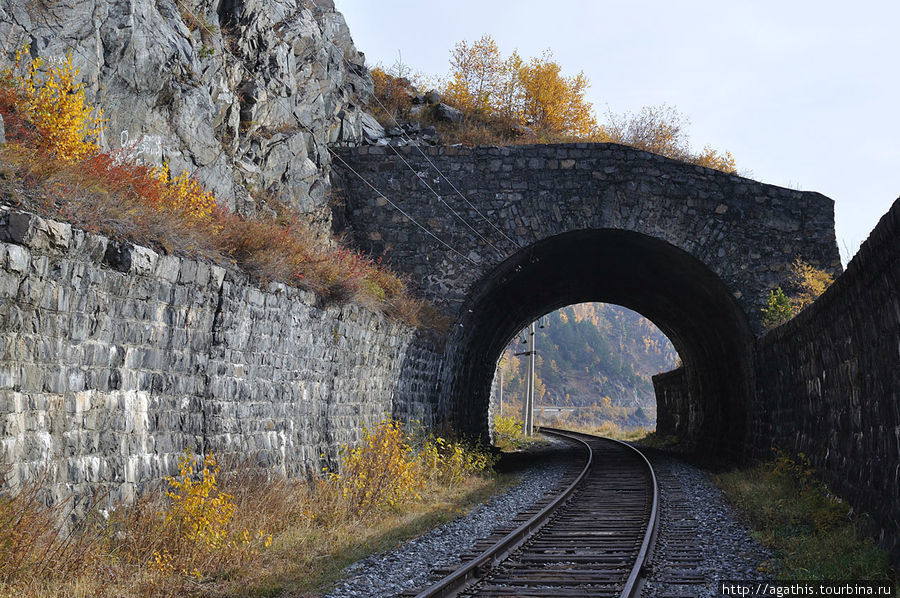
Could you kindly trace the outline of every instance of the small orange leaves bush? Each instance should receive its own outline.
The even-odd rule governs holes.
[[[184,454],[179,460],[179,478],[169,476],[165,478],[171,489],[165,493],[171,500],[171,505],[165,515],[166,524],[173,525],[180,535],[191,541],[200,541],[212,548],[219,548],[226,542],[228,525],[234,514],[233,497],[219,490],[217,483],[219,469],[212,452],[204,458],[202,470],[195,474],[193,457]]]
[[[252,534],[247,530],[234,530],[231,524],[235,514],[234,495],[223,492],[218,483],[219,467],[212,452],[204,457],[200,468],[196,470],[195,461],[192,455],[186,453],[179,459],[179,476],[164,478],[171,488],[165,493],[170,501],[168,507],[162,514],[162,527],[158,536],[165,539],[163,546],[154,551],[149,563],[151,569],[169,573],[179,571],[184,574],[200,577],[205,571],[215,567],[221,562],[234,561],[236,553],[243,552],[254,553],[259,546],[269,547],[273,539],[262,531]]]
[[[39,146],[63,160],[72,161],[97,153],[99,149],[97,144],[102,134],[102,110],[91,107],[86,100],[83,83],[76,82],[78,72],[73,66],[71,52],[58,62],[47,66],[41,57],[23,63],[28,51],[26,47],[18,51],[13,66],[4,70],[0,77],[20,110],[23,118],[37,129]]]
[[[342,474],[332,474],[332,478],[340,483],[342,494],[349,512],[362,517],[387,507],[395,507],[404,502],[420,498],[419,492],[423,486],[414,455],[398,422],[386,419],[372,429],[364,428],[362,443],[356,448],[345,447],[341,448]]]
[[[84,86],[77,83],[71,55],[48,66],[39,58],[25,62],[27,48],[20,51],[13,66],[0,72],[0,107],[9,143],[0,148],[0,157],[26,185],[28,207],[49,216],[64,219],[91,231],[150,245],[163,250],[238,265],[262,281],[279,281],[314,291],[327,300],[339,302],[353,301],[385,312],[412,325],[444,326],[445,321],[407,293],[405,281],[377,262],[332,242],[322,242],[299,214],[245,219],[218,204],[215,195],[184,171],[175,176],[167,166],[155,167],[134,163],[122,155],[111,155],[97,146],[102,132],[102,115],[85,101]]]

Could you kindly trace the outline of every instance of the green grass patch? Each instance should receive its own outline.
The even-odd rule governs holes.
[[[662,435],[655,431],[646,433],[642,436],[633,440],[635,442],[643,447],[656,448],[667,448],[675,446],[679,444],[680,440],[676,435]]]
[[[714,481],[725,493],[728,499],[746,518],[752,529],[752,536],[774,552],[774,561],[766,564],[766,572],[775,576],[777,580],[832,581],[850,580],[893,581],[896,589],[896,578],[890,567],[888,553],[878,548],[874,540],[859,533],[859,516],[854,514],[847,503],[834,495],[814,476],[814,472],[802,457],[799,463],[782,455],[773,460],[747,469],[735,470],[714,476]]]
[[[543,444],[547,442],[546,439],[536,433],[531,436],[526,436],[523,431],[523,421],[515,416],[503,416],[497,415],[494,419],[494,446],[502,452],[509,453],[521,451],[538,444]]]

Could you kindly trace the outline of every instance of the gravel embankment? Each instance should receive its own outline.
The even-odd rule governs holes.
[[[717,580],[761,580],[768,577],[758,569],[772,554],[750,537],[748,530],[739,520],[733,509],[726,503],[723,493],[711,482],[707,473],[672,456],[648,451],[660,485],[661,517],[649,580],[644,587],[641,598],[674,597],[704,598],[721,596],[717,587]],[[692,557],[685,560],[685,555],[696,555],[696,559]]]
[[[748,531],[704,471],[673,456],[651,451],[649,456],[655,468],[660,486],[661,521],[649,577],[642,592],[642,598],[680,597],[701,598],[721,596],[715,583],[720,580],[758,580],[767,577],[758,570],[763,562],[772,558],[771,553],[751,538]],[[385,598],[397,596],[401,592],[427,585],[431,570],[459,563],[458,555],[470,549],[474,543],[510,521],[520,512],[538,500],[556,484],[566,468],[563,459],[545,459],[522,470],[518,485],[478,506],[465,516],[406,542],[392,551],[368,557],[348,567],[342,579],[325,598]]]
[[[509,523],[518,513],[536,502],[555,485],[566,469],[565,460],[561,456],[536,460],[534,465],[521,470],[521,480],[516,486],[476,507],[466,515],[407,542],[389,552],[370,556],[347,567],[341,580],[325,598],[384,598],[396,596],[403,591],[424,586],[429,580],[432,569],[458,564],[460,554],[472,548],[476,541],[487,536],[495,529]]]

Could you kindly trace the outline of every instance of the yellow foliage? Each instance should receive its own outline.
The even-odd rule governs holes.
[[[429,436],[424,442],[417,455],[423,477],[439,483],[448,488],[456,487],[465,481],[468,477],[488,471],[493,467],[495,460],[488,452],[476,447],[471,447],[459,442],[449,441],[441,437]]]
[[[797,256],[792,265],[790,275],[791,282],[796,288],[796,292],[791,296],[790,300],[795,313],[800,311],[815,301],[833,282],[833,277],[823,270],[815,268]]]
[[[520,115],[524,121],[532,124],[539,129],[554,134],[561,134],[583,139],[590,138],[598,133],[598,126],[592,110],[592,104],[584,99],[585,93],[590,84],[584,73],[580,72],[573,77],[565,77],[561,75],[561,66],[553,60],[550,52],[546,52],[539,58],[532,58],[521,70],[520,75],[523,99]]]
[[[363,428],[362,444],[356,448],[342,447],[342,474],[332,474],[332,478],[340,483],[342,495],[350,512],[360,516],[389,507],[394,507],[406,501],[420,498],[419,492],[424,483],[417,475],[418,467],[404,434],[397,421],[385,420],[372,429]]]
[[[518,450],[536,441],[535,437],[529,437],[524,434],[523,429],[523,421],[515,416],[504,416],[496,415],[493,422],[494,436],[494,443],[499,449],[509,451]]]
[[[180,212],[192,219],[205,221],[211,219],[217,203],[214,194],[206,189],[187,172],[183,170],[177,177],[172,177],[167,164],[163,167],[153,169],[151,175],[166,186],[163,196],[162,204],[164,208]]]
[[[544,135],[562,135],[587,139],[598,131],[591,104],[583,97],[590,83],[582,72],[571,78],[562,76],[562,68],[548,52],[525,63],[516,51],[504,60],[492,36],[486,35],[471,45],[465,40],[457,44],[451,55],[451,71],[449,79],[444,84],[443,95],[447,101],[466,112],[487,115],[496,114],[534,127]]]
[[[472,476],[489,471],[493,467],[494,459],[490,454],[480,448],[434,436],[429,436],[415,440],[405,433],[398,422],[388,419],[371,429],[364,427],[362,442],[356,447],[341,446],[341,472],[329,474],[327,482],[320,486],[319,493],[324,501],[334,500],[333,491],[337,490],[338,503],[333,510],[359,520],[387,509],[395,509],[404,503],[422,499],[421,493],[427,482],[435,482],[446,488],[456,487]]]
[[[171,500],[171,505],[165,515],[166,523],[174,526],[189,540],[202,542],[212,548],[222,547],[227,538],[228,525],[234,514],[234,504],[232,495],[219,491],[217,483],[219,468],[212,452],[204,458],[202,470],[195,475],[194,460],[191,455],[185,454],[179,460],[179,478],[169,476],[165,478],[171,489],[165,493]]]
[[[171,501],[162,516],[163,529],[159,532],[170,539],[164,547],[154,551],[148,564],[151,569],[165,573],[179,572],[186,576],[202,577],[201,568],[206,568],[211,561],[203,555],[218,555],[221,560],[234,553],[255,554],[258,546],[270,547],[273,537],[259,530],[256,537],[247,530],[236,533],[232,531],[230,525],[235,514],[235,504],[233,495],[220,491],[218,483],[219,467],[212,452],[205,456],[200,471],[195,470],[195,460],[191,454],[186,453],[179,458],[179,477],[166,476],[166,480],[170,487],[165,494]]]
[[[27,46],[17,52],[14,65],[3,72],[2,77],[12,85],[20,96],[20,107],[26,120],[35,126],[40,134],[40,145],[63,160],[72,161],[97,153],[99,149],[97,144],[102,134],[102,111],[91,107],[86,101],[83,83],[76,82],[77,70],[73,67],[72,52],[67,53],[64,59],[45,68],[45,60],[38,58],[22,63],[28,51]]]
[[[395,120],[407,117],[411,106],[410,98],[407,94],[407,83],[402,78],[392,76],[380,67],[373,67],[370,71],[374,86],[374,96],[379,99],[377,104],[369,107],[387,126],[393,126]]]
[[[443,95],[453,104],[464,111],[488,113],[496,109],[496,101],[501,92],[505,72],[502,58],[499,49],[491,36],[486,35],[470,45],[465,39],[458,43],[451,54],[452,72]]]
[[[703,149],[693,160],[695,164],[728,173],[736,173],[736,163],[731,153],[727,151],[721,154],[716,150],[707,145]]]
[[[833,277],[823,270],[813,267],[798,256],[792,264],[788,274],[791,295],[786,295],[780,287],[768,293],[767,307],[763,310],[762,325],[766,330],[779,326],[813,303],[833,282]]]

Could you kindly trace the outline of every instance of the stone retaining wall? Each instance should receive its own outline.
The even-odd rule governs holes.
[[[883,544],[900,557],[900,199],[880,221],[841,277],[810,307],[790,321],[758,340],[756,347],[756,400],[751,416],[750,438],[758,455],[767,456],[773,446],[807,456],[837,494],[849,500],[856,509],[871,514]]]
[[[99,489],[109,489],[111,501],[129,501],[147,484],[175,471],[178,456],[186,449],[235,455],[285,475],[302,475],[321,466],[320,454],[333,459],[340,444],[357,441],[361,427],[393,414],[413,415],[429,424],[433,418],[433,381],[440,365],[434,339],[378,314],[351,305],[320,307],[311,293],[276,283],[260,288],[238,272],[113,241],[24,213],[0,212],[0,450],[9,487],[42,475],[57,501],[73,492],[81,498]]]
[[[690,423],[691,407],[692,402],[688,391],[686,371],[682,366],[674,370],[655,375],[652,378],[657,405],[657,414],[656,431],[661,436],[675,435],[683,437],[685,431],[693,427]]]

